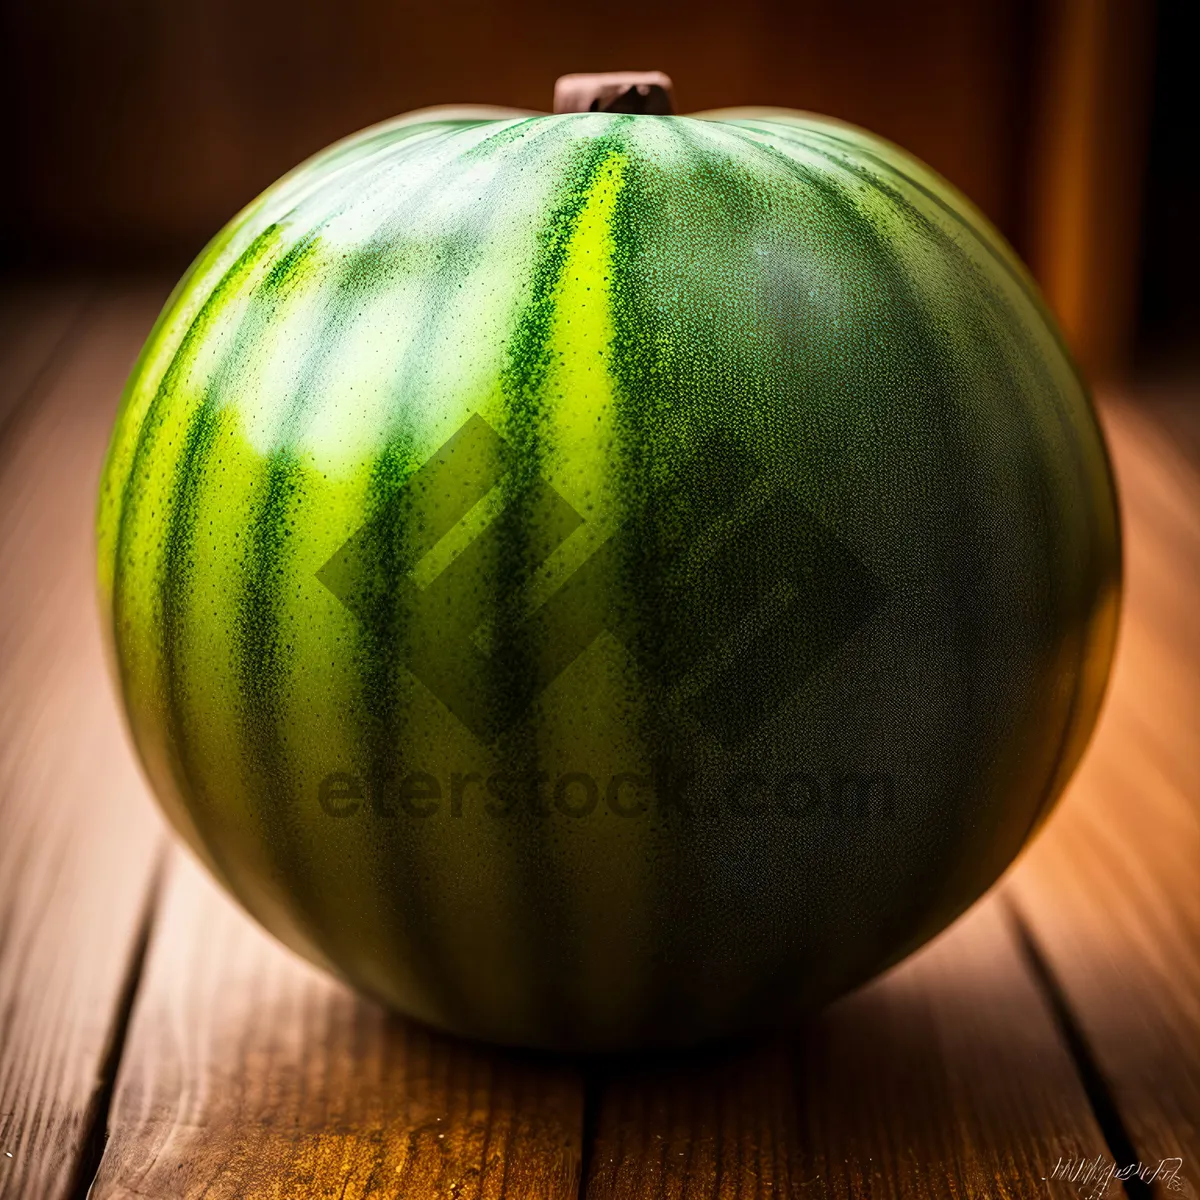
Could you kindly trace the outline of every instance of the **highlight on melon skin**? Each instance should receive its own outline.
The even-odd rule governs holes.
[[[396,1010],[466,1036],[522,1046],[591,1051],[693,1045],[787,1023],[854,987],[933,937],[988,888],[1045,818],[1086,747],[1109,672],[1121,586],[1114,486],[1089,396],[1027,271],[989,223],[933,170],[873,134],[812,113],[743,109],[675,116],[665,75],[626,73],[561,80],[553,115],[476,107],[412,112],[343,140],[279,180],[214,238],[174,292],[130,376],[105,464],[97,520],[103,621],[133,737],[164,812],[221,883],[280,940]]]

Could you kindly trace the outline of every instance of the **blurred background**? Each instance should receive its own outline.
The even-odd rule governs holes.
[[[1189,233],[1196,196],[1196,96],[1182,0],[909,0],[905,4],[843,0],[713,0],[565,5],[547,1],[223,0],[4,0],[0,69],[11,174],[5,189],[4,270],[13,273],[95,270],[179,270],[228,217],[295,162],[354,129],[416,106],[469,101],[548,109],[555,77],[568,71],[658,67],[674,77],[680,111],[756,102],[813,109],[864,125],[906,146],[958,184],[1000,227],[1034,269],[1084,366],[1100,381],[1187,356],[1196,319],[1197,239]]]

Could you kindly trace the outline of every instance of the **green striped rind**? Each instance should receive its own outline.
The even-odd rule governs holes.
[[[283,179],[216,238],[171,298],[130,380],[106,464],[99,507],[100,585],[134,737],[167,813],[249,911],[288,943],[401,1009],[466,1033],[524,1044],[602,1047],[701,1040],[824,1001],[933,934],[994,880],[1059,793],[1092,728],[1111,657],[1119,576],[1116,513],[1104,450],[1086,394],[1024,270],[987,223],[931,171],[877,138],[822,118],[742,111],[692,118],[416,114],[346,140]],[[488,776],[678,777],[713,797],[750,771],[775,780],[797,770],[827,781],[850,773],[891,779],[895,805],[864,820],[808,809],[660,806],[626,817],[601,803],[583,818],[521,802],[503,818],[486,812]],[[336,773],[372,780],[418,770],[440,780],[438,812],[423,818],[367,795],[332,817],[317,803],[322,780]],[[474,437],[480,499],[460,522],[432,465],[461,431]],[[370,565],[333,566],[352,537]],[[471,685],[446,689],[469,657]],[[338,570],[360,590],[343,604]]]

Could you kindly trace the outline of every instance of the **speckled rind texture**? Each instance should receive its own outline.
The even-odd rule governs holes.
[[[416,113],[346,139],[269,188],[212,242],[173,294],[128,383],[104,472],[98,514],[100,592],[113,659],[137,748],[164,810],[213,872],[257,919],[293,948],[401,1011],[462,1034],[527,1046],[591,1050],[694,1044],[784,1022],[860,983],[943,928],[997,878],[1046,814],[1085,748],[1109,672],[1120,593],[1119,535],[1112,479],[1090,400],[1027,273],[982,217],[929,168],[866,132],[813,115],[733,110],[699,118],[578,114],[550,117],[474,110]]]

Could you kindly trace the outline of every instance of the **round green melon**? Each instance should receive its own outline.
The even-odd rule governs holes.
[[[933,936],[991,885],[1043,819],[1079,759],[1096,717],[1112,655],[1120,587],[1118,520],[1109,463],[1088,395],[1027,272],[986,220],[932,170],[873,135],[820,116],[738,110],[692,117],[589,113],[553,116],[461,109],[414,113],[348,138],[284,178],[226,226],[174,291],[128,382],[103,476],[97,527],[103,613],[134,740],[154,789],[175,827],[246,910],[287,945],[394,1008],[450,1031],[511,1044],[589,1050],[692,1044],[784,1022],[856,986]]]

